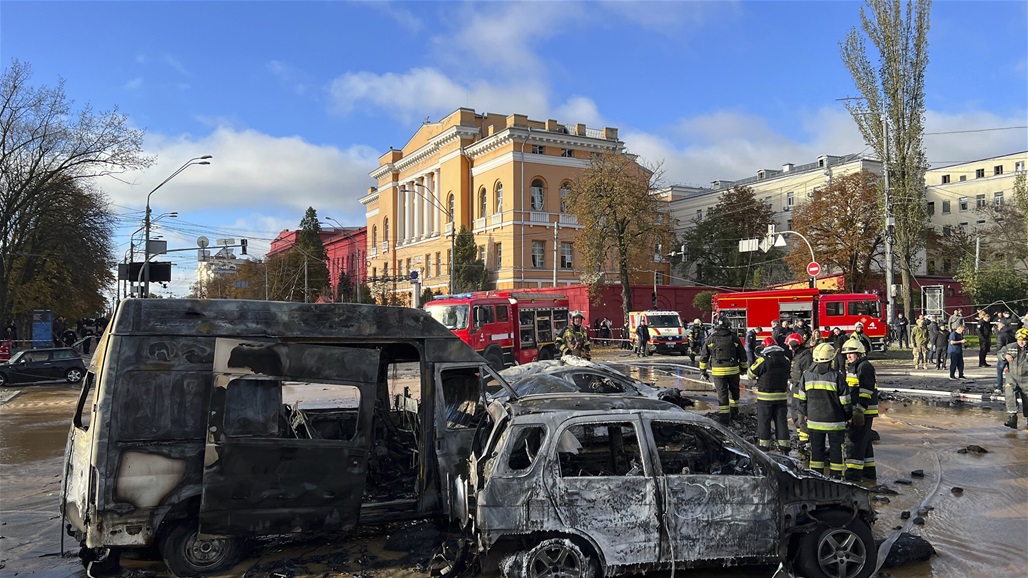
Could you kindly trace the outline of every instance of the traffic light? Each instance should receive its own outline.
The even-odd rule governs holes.
[[[651,307],[654,309],[658,308],[657,307],[657,294],[655,291],[651,293]]]
[[[247,255],[247,243],[248,245],[247,239],[241,239],[240,243],[241,249],[241,254],[243,255]]]

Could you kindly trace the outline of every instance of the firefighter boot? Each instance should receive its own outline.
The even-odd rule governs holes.
[[[737,406],[732,405],[730,409],[729,418],[731,420],[735,420],[738,418],[739,410],[738,406]]]
[[[1008,418],[1004,425],[1009,428],[1016,429],[1018,420],[1016,413],[1009,413]]]
[[[723,425],[728,425],[730,422],[730,413],[719,413],[718,418],[719,418],[719,422]]]

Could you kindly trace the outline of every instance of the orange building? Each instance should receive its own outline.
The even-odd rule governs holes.
[[[449,293],[452,235],[463,225],[473,232],[493,289],[514,289],[574,285],[583,281],[574,244],[580,226],[575,216],[568,213],[564,197],[568,194],[571,180],[589,165],[592,153],[625,152],[616,128],[590,129],[583,124],[563,125],[554,120],[536,121],[521,115],[476,114],[474,110],[462,108],[435,123],[424,123],[401,150],[391,149],[379,158],[379,166],[369,174],[379,183],[360,199],[366,210],[367,224],[369,281],[375,294],[396,293],[402,302],[409,302],[412,286],[409,273],[416,270],[423,288]],[[664,284],[668,274],[668,263],[661,261],[643,266],[635,282]],[[608,281],[618,277],[607,274]]]

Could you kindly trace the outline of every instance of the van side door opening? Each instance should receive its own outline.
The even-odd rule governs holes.
[[[249,342],[233,339],[218,339],[215,347],[214,376],[208,417],[200,516],[200,531],[210,534],[283,534],[301,531],[339,531],[357,524],[366,483],[380,353],[372,348]]]

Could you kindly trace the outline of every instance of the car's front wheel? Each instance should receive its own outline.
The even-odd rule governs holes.
[[[235,564],[244,554],[240,540],[228,536],[213,538],[201,538],[198,531],[198,522],[194,520],[187,520],[177,524],[162,534],[159,546],[161,555],[170,571],[177,576],[182,577],[202,576],[223,570]]]
[[[586,553],[569,538],[548,538],[526,551],[518,553],[500,566],[507,578],[595,578],[597,574],[597,561]]]
[[[820,521],[813,530],[802,536],[797,554],[796,564],[805,577],[813,578],[867,578],[875,570],[877,554],[871,528],[863,519],[842,511],[832,511],[814,515]]]
[[[65,376],[67,381],[70,383],[76,383],[81,381],[83,376],[83,370],[76,368],[72,368],[67,371]]]
[[[7,385],[7,376],[2,373],[0,373],[0,387],[3,387]]]

